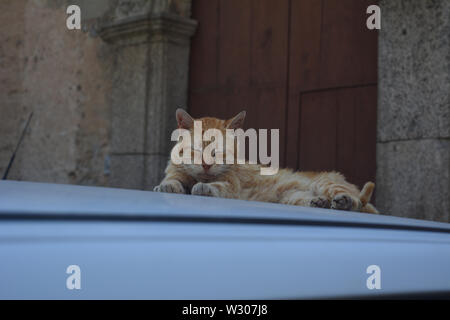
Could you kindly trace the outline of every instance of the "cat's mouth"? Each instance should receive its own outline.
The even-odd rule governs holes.
[[[203,172],[199,174],[198,173],[197,178],[204,180],[211,180],[216,178],[216,175],[214,174],[209,173],[205,172]]]

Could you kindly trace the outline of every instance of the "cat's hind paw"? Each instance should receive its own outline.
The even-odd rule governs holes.
[[[219,195],[219,193],[216,187],[215,187],[210,184],[206,183],[199,182],[193,186],[191,192],[192,195],[209,196],[214,197],[218,197]]]
[[[180,181],[175,180],[171,180],[171,181],[164,182],[154,188],[153,191],[157,192],[174,193],[178,193],[182,194],[186,193],[184,188]]]
[[[310,203],[310,207],[325,208],[330,208],[330,204],[331,205],[329,200],[323,197],[318,197],[311,199]]]
[[[333,198],[333,199],[331,203],[331,207],[332,209],[349,211],[357,211],[361,208],[361,204],[359,200],[354,198],[349,195],[344,194],[340,194]]]

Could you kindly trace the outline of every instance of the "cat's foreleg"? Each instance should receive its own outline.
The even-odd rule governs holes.
[[[172,173],[170,173],[164,178],[160,184],[153,189],[153,191],[157,192],[176,193],[183,194],[187,193],[186,190],[190,184],[192,186],[192,182],[187,175]]]
[[[182,194],[186,193],[185,189],[183,185],[180,181],[173,179],[164,179],[161,183],[161,184],[155,187],[154,187],[153,191],[157,192],[174,193],[178,193]]]
[[[318,196],[314,195],[311,191],[302,191],[292,190],[294,191],[289,191],[284,194],[283,195],[280,200],[280,203],[292,205],[311,207],[326,208],[330,208],[330,201],[326,197]]]
[[[192,187],[191,194],[194,195],[209,196],[214,197],[235,198],[234,194],[231,190],[231,184],[228,182],[216,182],[208,183],[198,182]]]

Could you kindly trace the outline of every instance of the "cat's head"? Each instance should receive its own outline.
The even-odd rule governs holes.
[[[195,119],[182,109],[178,109],[176,112],[176,116],[177,124],[179,129],[185,129],[190,131],[192,137],[194,137],[194,121],[201,121],[202,127],[202,135],[209,129],[219,129],[223,136],[226,137],[226,130],[230,129],[234,130],[243,128],[246,112],[243,111],[231,119],[225,120],[212,117],[206,117]],[[191,164],[182,164],[180,165],[186,173],[198,180],[203,181],[209,181],[214,180],[214,178],[227,172],[233,164],[225,164],[226,152],[224,148],[223,153],[224,164],[218,164],[214,163],[210,165],[206,163],[204,158],[202,156],[202,164],[193,164],[193,160]],[[191,156],[194,160],[194,153],[197,152],[193,144],[192,144]],[[211,142],[209,141],[203,141],[203,151]],[[234,157],[236,160],[236,152],[234,152]],[[225,149],[227,144],[224,141]]]

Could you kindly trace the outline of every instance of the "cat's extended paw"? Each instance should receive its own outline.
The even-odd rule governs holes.
[[[330,208],[330,202],[327,198],[321,197],[315,197],[317,198],[313,198],[310,202],[310,207],[325,208]]]
[[[331,203],[331,208],[333,209],[340,210],[353,211],[357,211],[361,208],[361,204],[359,200],[349,195],[344,194],[340,194],[333,198],[333,199]]]
[[[164,182],[154,188],[153,191],[158,192],[175,193],[179,193],[184,194],[185,192],[185,190],[183,186],[180,181],[174,180],[169,180],[171,181]]]
[[[192,187],[191,194],[194,195],[209,196],[214,197],[218,197],[219,195],[219,193],[216,187],[212,186],[211,184],[199,182]]]

